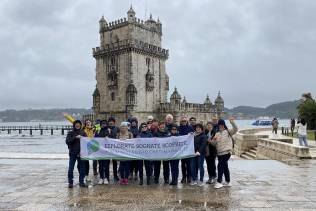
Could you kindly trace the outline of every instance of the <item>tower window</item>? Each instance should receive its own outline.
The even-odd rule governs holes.
[[[115,63],[115,58],[113,56],[111,59],[111,65],[114,66],[116,62]]]
[[[150,64],[150,58],[146,58],[146,65],[149,70]]]
[[[115,93],[113,91],[111,94],[111,100],[114,101],[115,101]]]

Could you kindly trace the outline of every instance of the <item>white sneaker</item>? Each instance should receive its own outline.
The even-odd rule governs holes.
[[[189,184],[192,186],[194,186],[198,184],[197,181],[193,181]]]
[[[108,179],[107,178],[104,180],[104,184],[108,185],[109,183]]]
[[[85,181],[86,183],[90,182],[90,180],[88,176],[85,177]]]
[[[216,184],[214,186],[215,189],[218,189],[223,187],[223,184],[216,182]]]
[[[231,187],[232,186],[230,182],[224,182],[223,185],[225,187]]]
[[[200,181],[199,180],[198,185],[199,187],[203,187],[204,185],[204,183]]]
[[[104,184],[104,180],[102,179],[100,179],[98,183],[100,185]]]

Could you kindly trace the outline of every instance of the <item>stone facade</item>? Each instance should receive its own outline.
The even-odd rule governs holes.
[[[138,19],[132,6],[127,13],[127,18],[120,19],[109,23],[102,17],[99,22],[100,43],[100,47],[93,48],[93,55],[96,60],[96,79],[97,83],[93,96],[93,108],[96,118],[102,119],[114,116],[120,121],[124,120],[131,116],[135,116],[141,121],[146,120],[148,115],[152,115],[156,118],[161,119],[168,113],[173,114],[177,120],[181,115],[190,116],[195,116],[198,121],[204,121],[210,120],[212,116],[216,115],[221,116],[224,109],[224,102],[219,93],[214,106],[211,102],[208,96],[203,104],[199,104],[187,103],[184,97],[182,100],[180,95],[176,89],[172,95],[169,103],[167,98],[169,89],[169,78],[166,72],[165,63],[168,58],[169,54],[168,50],[162,48],[162,25],[158,18],[156,22],[151,15],[149,19],[145,21]]]

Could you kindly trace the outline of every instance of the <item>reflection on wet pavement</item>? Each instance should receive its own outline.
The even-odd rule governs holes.
[[[177,188],[162,184],[147,186],[139,186],[136,181],[126,187],[114,184],[106,185],[96,185],[97,180],[93,178],[88,188],[80,189],[77,184],[73,189],[67,189],[67,160],[12,160],[0,159],[0,210],[301,210],[316,210],[316,204],[316,160],[306,160],[288,164],[275,161],[261,160],[234,160],[230,162],[233,187],[216,190],[210,185],[199,187],[179,184]],[[76,180],[79,175],[75,174]]]

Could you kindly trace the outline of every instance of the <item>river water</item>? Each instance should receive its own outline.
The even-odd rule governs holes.
[[[44,131],[44,134],[41,136],[38,131],[33,131],[33,136],[29,136],[29,131],[23,131],[22,134],[18,134],[18,131],[12,131],[11,134],[7,134],[7,131],[0,131],[0,152],[10,152],[33,153],[44,153],[63,154],[68,152],[67,144],[66,146],[65,141],[65,135],[63,136],[61,135],[61,131],[54,131],[54,135],[50,135],[50,131]],[[70,123],[66,121],[62,121],[60,122],[12,122],[0,123],[0,126],[35,126],[42,125],[40,126],[51,125],[70,125]],[[250,125],[256,120],[236,120],[236,123],[239,129],[256,128],[258,127]],[[279,120],[280,124],[280,127],[285,126],[289,128],[290,120]],[[230,125],[228,122],[227,124],[229,127]]]

